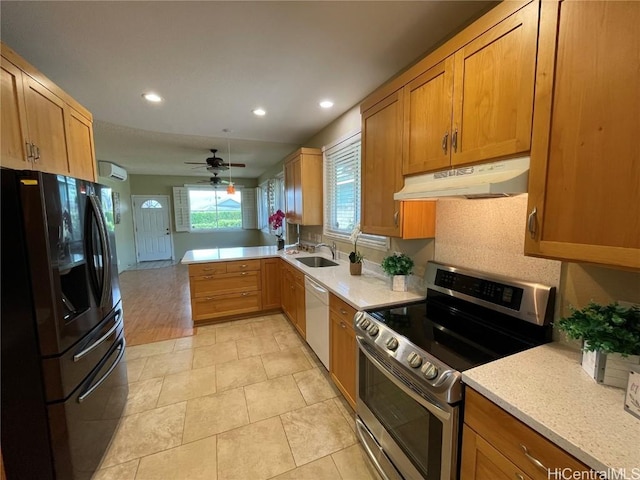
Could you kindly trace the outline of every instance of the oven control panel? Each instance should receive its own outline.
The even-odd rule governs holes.
[[[414,383],[418,384],[433,396],[439,397],[450,404],[456,403],[462,399],[461,386],[461,374],[414,344],[405,337],[396,333],[392,329],[363,312],[358,312],[354,318],[354,328],[359,342],[365,342],[376,351],[379,356],[395,364],[399,364],[404,367],[405,373],[411,376]]]

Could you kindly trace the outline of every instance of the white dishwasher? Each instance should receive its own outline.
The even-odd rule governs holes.
[[[306,318],[306,340],[328,371],[329,367],[329,291],[305,275],[305,300],[306,304],[305,308]]]

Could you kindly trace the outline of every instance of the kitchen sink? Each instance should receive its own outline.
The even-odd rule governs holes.
[[[336,266],[339,264],[323,257],[319,257],[308,257],[298,258],[297,260],[307,266],[312,267],[325,267]]]

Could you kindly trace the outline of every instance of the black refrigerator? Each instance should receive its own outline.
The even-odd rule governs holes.
[[[101,205],[111,202],[111,189],[90,182],[64,176],[38,172],[1,169],[1,178],[1,409],[1,448],[8,480],[37,479],[89,479],[100,463],[118,424],[128,394],[122,307],[117,269],[112,212],[104,213]]]

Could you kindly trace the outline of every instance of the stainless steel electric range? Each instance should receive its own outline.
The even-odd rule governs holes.
[[[458,478],[463,392],[461,382],[462,371],[550,341],[555,292],[553,287],[431,262],[426,270],[427,294],[425,301],[367,312],[358,312],[354,319],[358,347],[357,366],[357,431],[360,440],[380,475],[385,479],[448,480]]]

